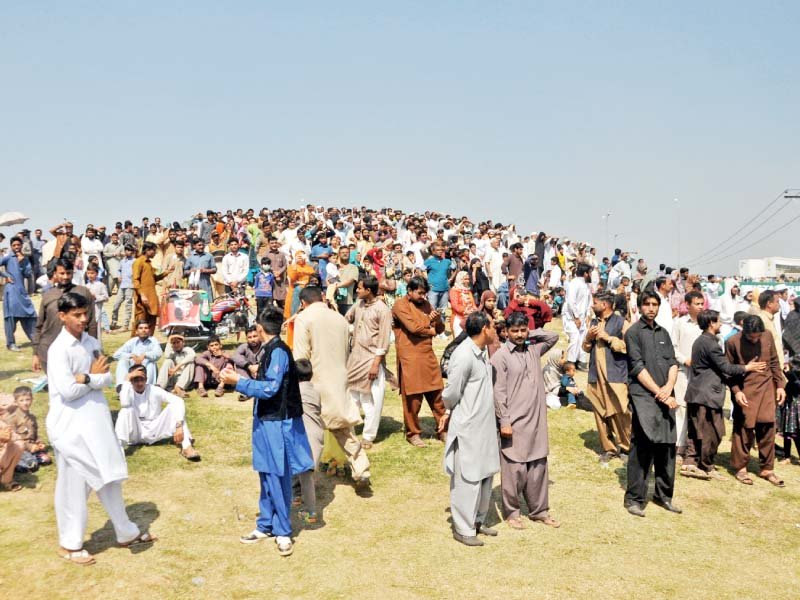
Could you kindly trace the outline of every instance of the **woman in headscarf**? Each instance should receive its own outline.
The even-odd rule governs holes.
[[[465,271],[460,271],[456,276],[454,285],[449,292],[449,299],[452,313],[451,316],[451,330],[455,338],[459,335],[464,328],[467,316],[476,310],[476,306],[469,283],[469,274]]]
[[[490,289],[490,283],[487,276],[482,267],[481,259],[474,258],[470,261],[469,272],[470,285],[476,301],[480,300],[485,292]]]
[[[492,291],[487,289],[481,296],[478,311],[484,312],[489,319],[493,326],[491,330],[492,335],[487,345],[488,352],[490,357],[500,348],[501,342],[497,330],[504,326],[505,320],[502,312],[496,306],[497,295]]]

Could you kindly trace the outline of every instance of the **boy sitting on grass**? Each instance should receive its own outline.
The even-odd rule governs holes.
[[[13,439],[21,443],[24,449],[16,468],[16,472],[35,472],[42,465],[48,465],[52,463],[52,459],[46,452],[46,445],[39,439],[37,418],[31,413],[31,407],[33,400],[33,394],[31,388],[27,386],[19,386],[13,392],[14,403],[8,406],[5,411],[4,421],[13,429]]]

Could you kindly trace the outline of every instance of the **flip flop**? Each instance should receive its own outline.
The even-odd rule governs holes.
[[[117,544],[122,548],[130,548],[141,545],[145,544],[149,544],[154,542],[159,539],[147,532],[141,534],[132,540],[128,542]]]
[[[84,549],[82,549],[75,551],[70,551],[59,547],[58,554],[59,556],[67,561],[80,566],[87,566],[95,564],[96,562],[95,558]]]

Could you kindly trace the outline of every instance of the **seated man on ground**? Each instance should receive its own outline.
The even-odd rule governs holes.
[[[164,360],[159,370],[157,382],[157,386],[182,398],[186,397],[186,392],[194,380],[195,370],[195,353],[193,349],[185,346],[185,339],[182,333],[173,333],[169,338],[169,344],[164,355]]]
[[[215,394],[221,396],[225,393],[225,384],[219,380],[219,373],[227,366],[233,364],[231,360],[223,351],[220,339],[216,336],[210,336],[207,346],[207,350],[202,353],[195,358],[195,375],[194,379],[199,397],[208,397],[207,388],[215,388]]]
[[[115,377],[118,394],[122,385],[127,379],[128,373],[132,365],[141,365],[146,369],[147,383],[152,384],[156,383],[157,367],[157,362],[161,357],[163,352],[157,339],[152,335],[149,322],[141,319],[136,325],[135,336],[130,339],[117,350],[113,356],[118,362]]]
[[[13,391],[13,403],[6,407],[3,419],[14,431],[13,439],[23,445],[23,453],[16,468],[16,472],[34,472],[42,465],[48,465],[52,463],[52,459],[46,452],[46,445],[38,438],[38,423],[36,418],[30,411],[33,400],[33,394],[31,388],[27,386],[20,386]]]
[[[7,415],[4,409],[0,413],[0,491],[18,491],[23,488],[19,483],[13,480],[15,469],[24,450],[23,443],[14,440],[14,431],[12,427],[7,424],[5,420]]]
[[[262,352],[262,344],[260,336],[255,325],[251,325],[246,330],[246,343],[240,344],[231,359],[235,367],[236,372],[241,376],[251,379],[256,378]],[[240,393],[238,398],[241,402],[248,399]]]
[[[192,446],[191,434],[185,421],[185,405],[183,399],[156,386],[147,383],[145,369],[140,365],[133,365],[120,392],[120,407],[115,426],[115,432],[121,444],[126,447],[131,445],[150,444],[171,437],[175,443],[181,447],[180,455],[191,461],[200,461],[200,455]]]

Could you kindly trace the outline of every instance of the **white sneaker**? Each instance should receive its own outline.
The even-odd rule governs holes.
[[[239,541],[244,544],[251,544],[259,542],[272,536],[271,534],[265,533],[255,528],[252,532],[246,535],[240,536]]]
[[[282,556],[288,556],[292,554],[293,550],[293,543],[289,537],[281,536],[276,536],[276,542],[279,554]]]

